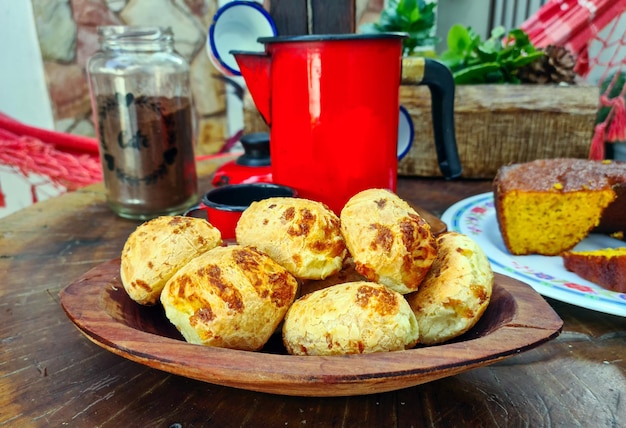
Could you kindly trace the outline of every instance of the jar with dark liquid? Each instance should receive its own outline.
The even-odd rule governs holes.
[[[101,49],[89,59],[87,67],[94,121],[100,146],[100,154],[108,204],[121,218],[146,219],[161,215],[181,213],[197,202],[197,179],[194,153],[191,108],[189,63],[174,50],[172,34],[170,28],[152,27],[108,26],[99,28]]]

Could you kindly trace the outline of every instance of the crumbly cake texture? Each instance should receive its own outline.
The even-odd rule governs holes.
[[[581,277],[602,287],[617,292],[626,292],[626,247],[612,248],[591,251],[574,251],[566,252],[562,255],[565,268]]]
[[[621,184],[614,185],[613,188],[616,194],[616,198],[604,211],[601,218],[600,223],[597,228],[595,228],[593,232],[609,234],[614,234],[617,236],[623,236],[626,231],[626,182],[622,182]]]
[[[494,195],[497,220],[506,247],[514,255],[538,254],[552,256],[571,249],[588,235],[592,230],[600,225],[604,213],[607,208],[620,212],[620,208],[626,200],[616,198],[626,187],[626,163],[607,161],[593,161],[582,159],[568,159],[561,158],[538,160],[526,163],[509,165],[500,168],[494,180]],[[622,230],[626,229],[626,209],[622,209],[622,214],[613,219],[612,231]]]

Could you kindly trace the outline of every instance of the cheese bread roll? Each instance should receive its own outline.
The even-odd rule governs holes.
[[[266,253],[298,279],[323,279],[340,271],[347,252],[344,239],[341,233],[338,217],[322,203],[300,198],[277,197],[254,202],[243,212],[236,228],[236,241],[242,245],[253,246]]]
[[[418,292],[405,296],[416,316],[420,330],[420,343],[428,345],[444,342],[465,333],[480,319],[490,301],[494,280],[494,275],[489,261],[480,247],[468,236],[454,232],[448,232],[438,236],[438,255],[430,271],[422,283]]]
[[[356,270],[371,281],[383,284],[398,292],[405,294],[417,290],[435,258],[437,253],[436,242],[426,221],[406,202],[390,191],[381,189],[370,189],[359,193],[348,201],[340,215],[342,231],[349,251],[355,262]]]
[[[122,284],[132,300],[144,305],[154,305],[159,299],[160,294],[168,279],[179,269],[192,259],[201,254],[222,244],[220,231],[204,219],[180,216],[161,216],[148,221],[140,225],[129,235],[122,250],[120,274]]]
[[[289,307],[295,299],[298,286],[297,280],[268,256],[253,248],[236,245],[227,247],[218,247],[197,257],[176,273],[167,283],[161,295],[161,300],[167,317],[177,328],[188,342],[192,343],[233,349],[254,351],[262,348],[282,320]]]
[[[288,311],[283,324],[283,342],[288,352],[294,355],[326,355],[359,354],[409,349],[417,343],[419,336],[418,324],[410,307],[402,295],[380,284],[362,281],[334,285],[308,294],[296,301]]]

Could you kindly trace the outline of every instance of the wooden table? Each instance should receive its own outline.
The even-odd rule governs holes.
[[[139,223],[118,218],[105,206],[103,186],[95,185],[27,208],[0,221],[0,300],[2,317],[0,340],[0,426],[102,426],[217,427],[252,426],[282,427],[495,426],[611,427],[626,426],[626,318],[603,314],[552,300],[548,301],[564,321],[563,332],[558,338],[530,351],[489,366],[407,389],[374,395],[331,398],[306,398],[265,394],[219,386],[183,378],[146,367],[115,355],[91,343],[69,321],[59,303],[59,291],[94,266],[119,256],[126,237]],[[433,179],[400,179],[398,193],[404,198],[439,215],[449,206],[460,199],[490,190],[489,181],[448,181]],[[208,188],[214,163],[208,162],[201,167],[203,188]]]

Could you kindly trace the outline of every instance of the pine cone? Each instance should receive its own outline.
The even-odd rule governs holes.
[[[545,55],[528,65],[520,68],[517,72],[518,77],[522,83],[535,83],[539,84],[558,83],[563,83],[574,84],[576,76],[574,69],[576,63],[576,59],[568,49],[561,46],[550,45],[543,49]]]

